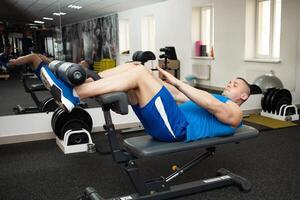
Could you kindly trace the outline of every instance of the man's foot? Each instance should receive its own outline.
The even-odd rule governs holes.
[[[41,79],[45,86],[50,92],[60,107],[70,112],[76,105],[80,103],[80,98],[76,95],[75,90],[73,93],[73,88],[56,77],[51,71],[48,67],[44,66],[41,68],[40,75]]]

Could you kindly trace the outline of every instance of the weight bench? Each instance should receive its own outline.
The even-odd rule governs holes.
[[[111,198],[111,200],[130,200],[134,199],[153,200],[157,200],[168,199],[200,192],[230,185],[238,185],[242,191],[247,192],[251,190],[251,183],[246,179],[222,168],[217,171],[218,176],[213,178],[194,181],[173,186],[170,183],[171,181],[205,159],[215,154],[216,146],[229,143],[238,143],[244,140],[254,138],[258,136],[258,131],[254,128],[245,125],[238,129],[235,134],[231,136],[210,138],[197,141],[189,142],[179,141],[181,142],[163,142],[152,139],[150,135],[146,135],[125,139],[121,148],[116,136],[116,132],[111,118],[110,109],[123,115],[128,113],[128,105],[127,94],[120,92],[116,93],[108,94],[95,98],[101,106],[104,113],[105,121],[104,129],[106,130],[113,158],[116,163],[120,164],[127,173],[137,192],[137,193],[124,196]],[[200,149],[201,147],[207,150],[180,168],[174,167],[174,172],[167,177],[162,176],[158,178],[149,180],[145,180],[140,176],[138,167],[135,162],[136,158],[157,156],[184,151]],[[79,200],[105,200],[91,187],[87,187]]]

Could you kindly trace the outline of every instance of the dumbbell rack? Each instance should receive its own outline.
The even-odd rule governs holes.
[[[270,118],[277,119],[283,121],[294,121],[299,120],[299,116],[297,107],[294,105],[290,105],[284,104],[280,107],[279,112],[280,113],[275,112],[275,113],[261,110],[261,116],[269,117]],[[293,109],[294,111],[292,115],[289,115],[287,111],[289,109]]]
[[[66,132],[64,136],[64,139],[62,140],[57,137],[56,138],[56,142],[57,144],[64,153],[65,154],[75,153],[82,152],[89,152],[94,151],[95,144],[92,141],[90,134],[87,130],[83,129],[79,130],[73,130],[71,129]],[[88,142],[87,143],[73,144],[69,144],[69,138],[72,134],[76,134],[79,133],[84,133],[86,134],[88,138]]]

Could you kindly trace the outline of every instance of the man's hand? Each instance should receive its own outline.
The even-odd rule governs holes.
[[[158,71],[162,74],[165,79],[166,82],[176,87],[177,87],[180,81],[181,80],[179,80],[173,76],[173,75],[159,67],[158,65],[157,67]]]

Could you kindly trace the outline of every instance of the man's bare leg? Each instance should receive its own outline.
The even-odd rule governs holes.
[[[27,64],[32,64],[30,65],[34,68],[32,69],[36,69],[42,61],[42,60],[38,55],[34,54],[28,54],[30,55],[22,56],[16,59],[12,59],[9,61],[9,65],[12,66]]]
[[[110,69],[103,71],[98,73],[100,77],[104,78],[105,77],[116,75],[116,74],[130,70],[131,70],[133,65],[137,65],[140,63],[136,62],[132,62],[134,63],[126,63]]]
[[[144,66],[140,65],[132,65],[129,70],[121,71],[111,76],[92,82],[86,83],[75,88],[76,91],[80,98],[84,98],[96,96],[112,92],[118,92],[122,91],[126,92],[130,90],[131,92],[135,92],[139,106],[145,106],[162,87],[164,85],[154,77]]]

